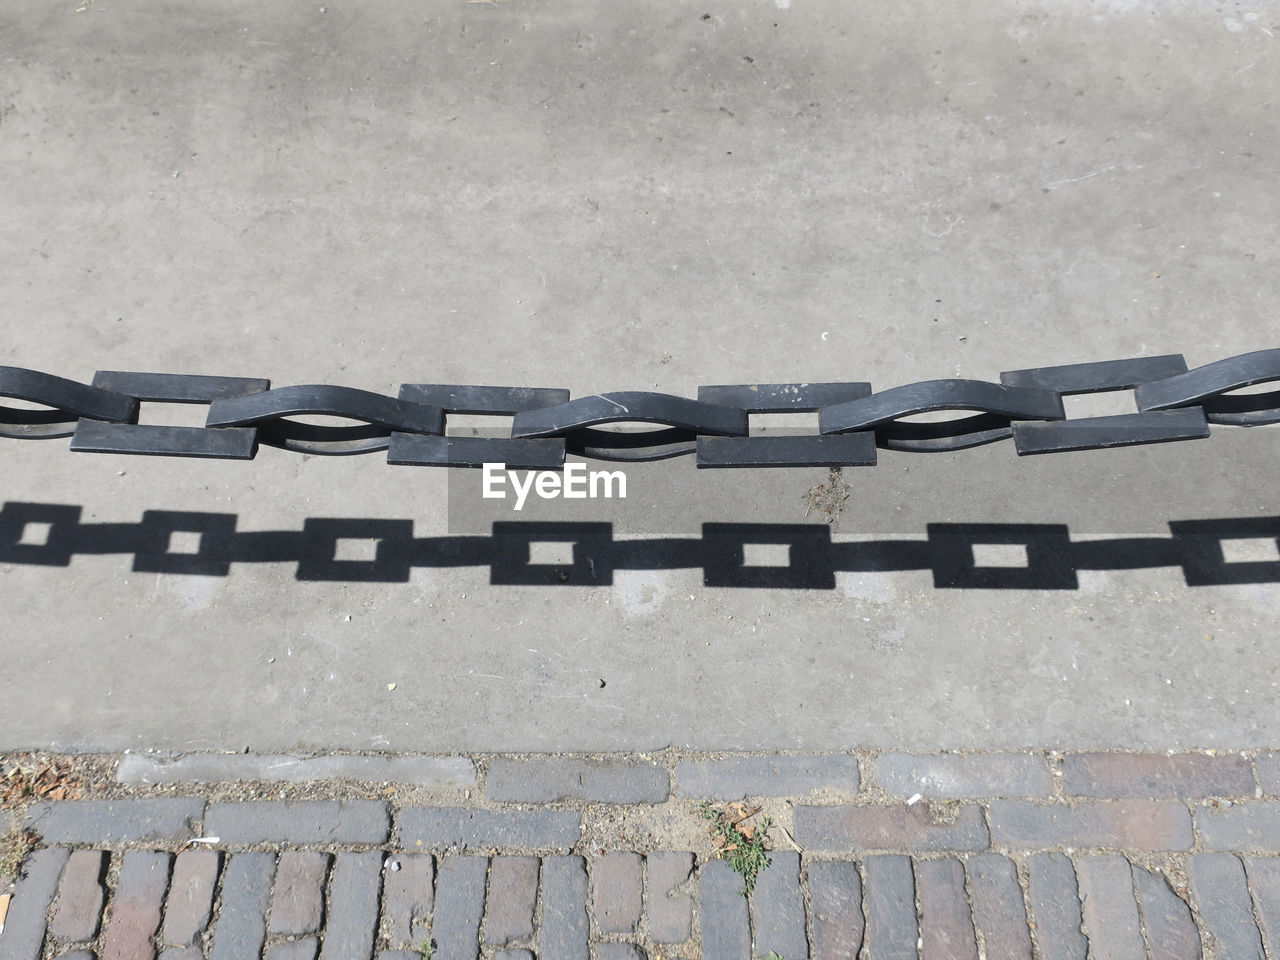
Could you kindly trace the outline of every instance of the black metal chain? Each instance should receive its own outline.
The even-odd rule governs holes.
[[[925,381],[874,392],[866,382],[714,385],[699,387],[697,399],[647,392],[616,392],[575,398],[562,389],[404,383],[395,398],[348,387],[309,384],[271,389],[269,380],[99,370],[89,385],[24,368],[0,367],[0,396],[40,405],[42,410],[0,406],[0,436],[21,439],[71,438],[72,451],[252,460],[260,443],[308,454],[345,455],[385,450],[390,464],[473,467],[500,462],[514,469],[560,469],[567,454],[612,461],[643,461],[694,453],[698,467],[874,466],[878,448],[922,452],[950,451],[1010,438],[1022,455],[1207,438],[1210,424],[1250,426],[1280,422],[1280,391],[1234,393],[1252,385],[1280,381],[1280,349],[1268,349],[1225,359],[1190,370],[1181,354],[1007,371],[995,382],[955,379]],[[1134,391],[1135,413],[1068,419],[1063,396],[1125,390]],[[140,404],[150,402],[207,404],[204,427],[138,424]],[[751,414],[815,413],[819,420],[818,433],[751,435]],[[511,418],[508,436],[448,436],[450,415],[485,415]],[[919,414],[956,410],[969,415],[932,424],[905,419]],[[318,414],[357,421],[351,426],[318,425],[294,419]],[[656,429],[631,433],[600,428],[603,424],[652,423]]]

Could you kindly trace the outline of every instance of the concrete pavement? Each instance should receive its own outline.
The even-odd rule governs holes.
[[[939,375],[993,379],[1001,369],[1177,351],[1194,365],[1274,344],[1277,6],[977,3],[882,6],[825,3],[348,5],[341,3],[54,4],[20,0],[0,12],[0,290],[9,313],[0,361],[88,380],[97,368],[268,376],[277,384],[327,382],[386,392],[414,380],[692,393],[698,383],[863,378],[880,387]],[[223,577],[150,571],[132,555],[87,551],[62,566],[4,562],[0,746],[70,749],[643,750],[672,745],[711,749],[1167,748],[1272,745],[1279,596],[1276,579],[1192,588],[1177,565],[1085,570],[1073,589],[938,589],[931,569],[833,572],[831,589],[707,587],[700,569],[619,570],[608,586],[495,584],[485,569],[415,566],[406,582],[300,581],[296,557],[233,565]],[[1068,523],[1073,536],[1170,536],[1168,521],[1275,516],[1275,433],[1265,429],[1161,448],[1018,461],[1007,446],[936,456],[889,455],[855,476],[855,498],[836,536],[923,539],[934,522]],[[63,443],[4,442],[3,502],[79,510],[79,523],[139,525],[146,510],[235,515],[236,530],[296,532],[323,518],[411,522],[416,537],[447,535],[445,473],[385,466],[379,458],[307,459],[268,449],[252,465],[69,455]],[[801,496],[823,471],[727,476],[675,461],[637,469],[629,509],[662,517],[679,490],[678,535],[698,537],[704,522],[803,522]],[[1265,534],[1242,546],[1264,564],[1277,556]],[[617,521],[616,537],[630,536],[643,518]],[[598,504],[581,521],[614,522]]]

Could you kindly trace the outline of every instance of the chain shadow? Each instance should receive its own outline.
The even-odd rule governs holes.
[[[0,510],[0,564],[68,566],[76,555],[131,554],[134,572],[226,577],[235,564],[294,563],[299,581],[407,582],[415,568],[489,567],[491,584],[507,586],[608,586],[617,571],[702,569],[704,586],[834,590],[837,572],[930,572],[938,589],[1074,590],[1080,571],[1180,567],[1187,586],[1280,583],[1280,559],[1229,559],[1227,541],[1249,541],[1280,557],[1280,516],[1170,521],[1168,536],[1073,540],[1064,524],[927,524],[927,539],[833,541],[829,526],[808,524],[703,523],[699,536],[615,540],[612,523],[495,522],[490,535],[414,537],[412,519],[306,518],[300,531],[239,531],[236,514],[148,510],[137,523],[84,523],[80,505],[8,502]],[[998,562],[979,562],[995,548]]]

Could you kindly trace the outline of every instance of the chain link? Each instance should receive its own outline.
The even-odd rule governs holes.
[[[0,436],[19,439],[70,437],[72,451],[252,460],[260,443],[306,454],[349,455],[386,450],[390,464],[465,467],[502,462],[512,468],[558,469],[568,454],[610,461],[645,461],[693,453],[700,468],[875,465],[878,449],[939,453],[1012,438],[1020,456],[1206,438],[1212,424],[1251,426],[1280,422],[1280,389],[1240,394],[1243,388],[1280,381],[1280,348],[1234,356],[1190,370],[1181,354],[1006,371],[998,383],[960,379],[922,381],[876,392],[865,382],[712,385],[699,387],[697,399],[634,390],[573,398],[562,389],[404,383],[395,398],[339,385],[298,385],[272,389],[268,380],[99,370],[89,385],[28,369],[0,366],[0,396],[40,405],[40,410],[0,405]],[[1066,395],[1132,390],[1136,411],[1102,417],[1068,418],[1062,401]],[[205,404],[209,409],[204,427],[138,424],[139,406],[148,402]],[[816,414],[818,432],[751,434],[753,414]],[[509,417],[507,436],[448,436],[448,420],[453,415]],[[937,423],[907,419],[945,411],[963,411],[964,415]],[[319,425],[296,417],[338,417],[355,422],[347,426]],[[654,429],[631,433],[607,428],[614,423],[652,423]]]

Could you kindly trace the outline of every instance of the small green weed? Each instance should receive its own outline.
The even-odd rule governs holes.
[[[434,943],[428,936],[416,950],[424,960],[431,960],[434,956]]]
[[[745,888],[740,892],[745,897],[753,891],[759,871],[771,865],[771,858],[765,853],[765,839],[773,821],[766,816],[758,825],[743,825],[745,821],[760,811],[760,807],[748,807],[742,803],[730,803],[724,811],[716,810],[705,800],[699,807],[700,814],[707,821],[720,857],[729,859],[731,868],[743,878]]]

